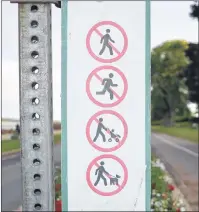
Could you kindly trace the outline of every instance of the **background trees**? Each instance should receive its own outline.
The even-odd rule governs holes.
[[[185,55],[185,51],[188,47],[188,42],[181,40],[175,40],[171,41],[168,41],[157,47],[152,50],[151,61],[151,65],[152,93],[151,97],[152,107],[152,120],[159,120],[164,119],[164,125],[168,126],[172,126],[173,122],[173,118],[176,113],[180,111],[182,114],[186,111],[187,113],[187,90],[184,82],[177,77],[177,73],[182,72],[187,66],[189,62]]]
[[[199,43],[189,43],[188,49],[185,52],[186,56],[189,58],[190,62],[190,63],[184,71],[182,75],[185,79],[185,82],[188,88],[189,94],[189,99],[190,101],[199,105]],[[199,23],[199,3],[196,3],[191,6],[191,11],[190,16],[198,21],[198,25]]]

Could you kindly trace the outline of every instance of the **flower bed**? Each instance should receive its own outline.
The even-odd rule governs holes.
[[[151,195],[151,211],[176,211],[180,212],[181,211],[185,211],[185,208],[182,200],[179,200],[175,201],[173,197],[173,192],[175,189],[174,185],[171,184],[172,182],[171,178],[166,174],[164,165],[161,163],[159,159],[152,158],[152,163],[151,170],[152,168],[151,175],[151,190],[152,188]]]
[[[175,212],[185,211],[185,208],[182,200],[179,200],[175,201],[173,197],[173,192],[175,189],[174,185],[172,185],[172,180],[168,176],[165,171],[165,167],[164,166],[160,161],[160,160],[153,157],[152,159],[151,174],[151,190],[152,188],[151,195],[151,211],[177,211]],[[56,211],[61,211],[61,171],[57,169],[57,175],[55,184],[56,192]]]

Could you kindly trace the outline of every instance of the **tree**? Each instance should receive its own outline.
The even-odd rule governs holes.
[[[189,100],[193,103],[197,103],[195,104],[199,105],[199,45],[197,44],[191,43],[190,42],[189,47],[185,52],[186,56],[189,58],[190,62],[190,63],[186,68],[181,76],[185,78],[185,83],[188,88],[189,94]]]
[[[188,65],[184,70],[183,72],[179,74],[179,77],[185,79],[185,83],[187,86],[189,93],[189,99],[192,103],[196,103],[198,106],[198,110],[199,108],[199,43],[189,43],[188,47],[189,48],[185,50],[185,54],[189,60],[189,64]],[[199,22],[199,7],[198,3],[196,3],[191,6],[191,11],[190,16],[193,18],[198,20],[198,24]]]
[[[188,66],[185,70],[183,76],[184,77],[186,78],[186,84],[188,88],[189,92],[189,100],[192,102],[197,104],[199,110],[199,43],[190,43],[189,46],[189,48],[185,51],[186,55],[189,59],[190,60],[190,64]],[[191,6],[191,11],[190,16],[195,19],[197,19],[197,20],[199,24],[199,2],[197,2]]]
[[[190,16],[193,18],[195,18],[199,20],[199,2],[194,3],[196,4],[191,5],[191,11]]]
[[[187,109],[186,99],[187,93],[186,88],[183,81],[177,77],[177,73],[182,72],[188,64],[188,61],[184,53],[188,46],[187,42],[182,40],[175,40],[171,41],[168,41],[157,47],[152,50],[151,61],[151,70],[152,88],[153,88],[151,97],[152,103],[152,119],[155,118],[163,119],[165,125],[170,126],[173,124],[173,118],[175,114],[176,109],[180,108],[182,111],[182,108]]]

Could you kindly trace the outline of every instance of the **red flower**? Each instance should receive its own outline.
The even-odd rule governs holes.
[[[168,189],[171,191],[173,191],[175,188],[173,185],[169,184],[168,185]]]
[[[58,211],[61,212],[62,210],[62,204],[61,200],[56,200],[55,203],[55,211],[58,212]]]
[[[177,207],[176,212],[180,212],[180,208],[178,208]]]

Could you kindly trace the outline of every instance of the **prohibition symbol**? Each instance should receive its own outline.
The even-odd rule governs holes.
[[[87,35],[86,42],[86,44],[89,54],[96,60],[103,63],[111,63],[116,61],[120,59],[125,53],[127,49],[128,45],[128,39],[126,33],[122,27],[116,23],[111,21],[103,21],[94,25],[89,31]]]
[[[86,178],[88,184],[91,189],[96,193],[103,196],[112,196],[120,192],[125,186],[127,182],[128,178],[128,173],[127,168],[123,161],[119,158],[113,155],[101,155],[93,160],[89,165],[87,169]]]
[[[128,127],[125,120],[124,119],[120,114],[114,111],[110,110],[105,110],[98,112],[91,117],[88,122],[86,128],[86,135],[89,143],[96,149],[103,152],[110,152],[115,151],[121,147],[125,142],[128,134]]]
[[[92,102],[101,107],[112,107],[117,105],[121,102],[122,102],[126,95],[127,94],[128,86],[127,80],[123,73],[117,68],[113,66],[107,66],[101,66],[93,70],[88,77],[88,78],[86,82],[86,91],[89,98]]]

